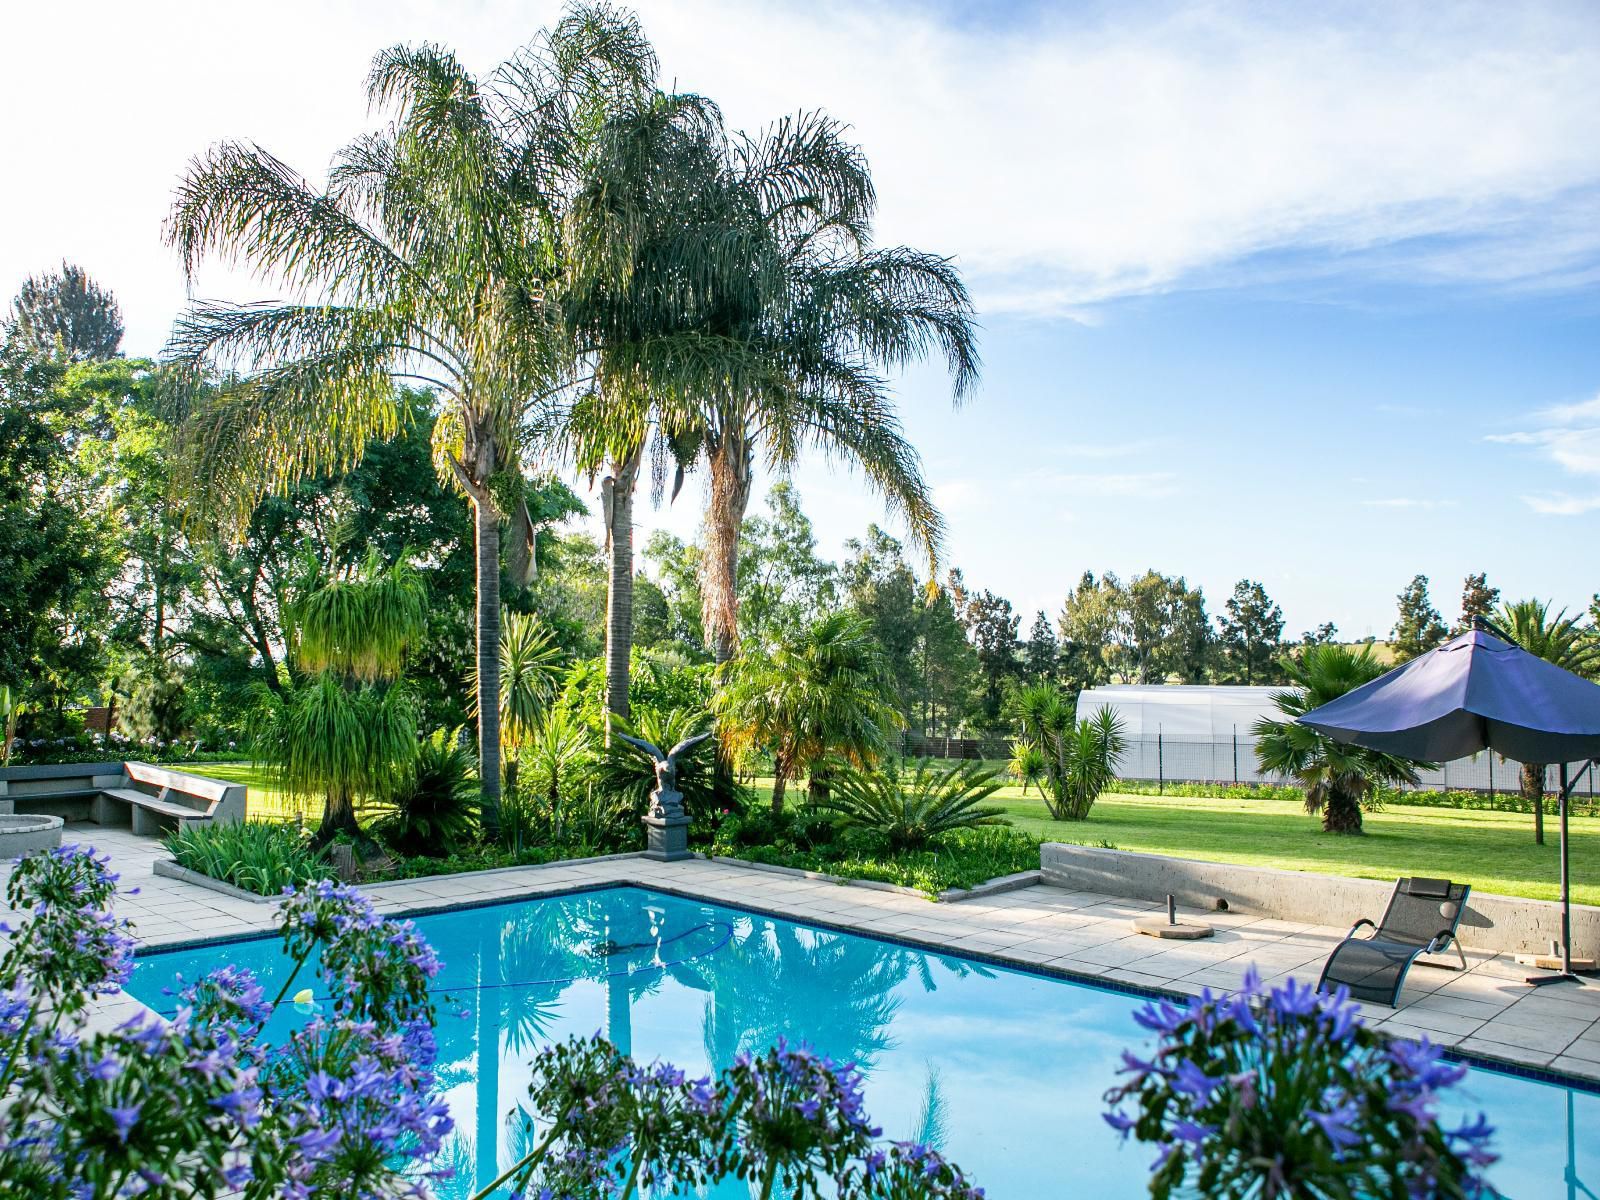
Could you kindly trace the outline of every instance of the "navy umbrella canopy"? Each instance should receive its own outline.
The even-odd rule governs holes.
[[[1327,704],[1301,716],[1300,722],[1340,741],[1423,761],[1447,761],[1490,749],[1520,762],[1561,763],[1600,757],[1600,687],[1483,630],[1473,629]]]
[[[1567,802],[1577,779],[1569,779],[1567,764],[1600,758],[1600,687],[1493,634],[1476,621],[1473,629],[1331,702],[1300,716],[1299,722],[1339,741],[1422,761],[1447,761],[1489,749],[1523,763],[1560,764],[1561,974],[1528,981],[1542,983],[1572,977]]]

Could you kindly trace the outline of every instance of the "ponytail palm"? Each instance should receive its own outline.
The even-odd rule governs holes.
[[[395,436],[407,415],[396,384],[417,382],[433,390],[443,410],[435,431],[435,461],[465,492],[475,512],[480,771],[486,824],[495,823],[500,783],[498,713],[500,520],[512,516],[498,504],[532,440],[547,433],[554,416],[551,401],[568,378],[572,351],[548,294],[560,254],[555,225],[585,133],[607,107],[654,74],[654,60],[633,19],[579,8],[483,85],[441,46],[397,47],[377,55],[367,84],[371,104],[392,114],[391,124],[340,151],[325,188],[318,189],[255,144],[224,142],[195,160],[179,189],[168,233],[191,279],[206,256],[244,265],[295,300],[261,305],[197,304],[178,322],[170,351],[196,368],[212,365],[225,371],[222,390],[188,423],[179,446],[192,478],[192,509],[203,517],[240,522],[260,497],[305,477],[355,464],[370,442]]]

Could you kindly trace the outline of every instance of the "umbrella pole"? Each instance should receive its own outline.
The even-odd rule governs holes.
[[[1579,980],[1571,965],[1570,924],[1570,887],[1568,833],[1569,798],[1573,790],[1594,765],[1594,760],[1588,760],[1575,778],[1569,779],[1568,765],[1564,762],[1559,765],[1559,852],[1561,903],[1561,919],[1560,923],[1562,968],[1559,973],[1527,978],[1527,983],[1536,986],[1568,980]]]

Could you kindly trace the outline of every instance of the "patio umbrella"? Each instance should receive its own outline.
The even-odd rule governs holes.
[[[1300,722],[1336,740],[1423,761],[1442,761],[1463,757],[1488,749],[1521,762],[1560,763],[1560,854],[1563,973],[1541,978],[1540,983],[1570,977],[1570,907],[1568,857],[1568,798],[1583,772],[1569,781],[1567,763],[1585,761],[1585,771],[1600,755],[1600,686],[1521,649],[1478,618],[1473,628],[1438,647],[1331,702],[1301,716]]]

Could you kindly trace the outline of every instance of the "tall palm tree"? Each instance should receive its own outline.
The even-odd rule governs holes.
[[[418,382],[434,390],[444,410],[435,432],[435,459],[470,499],[475,514],[480,775],[486,826],[496,826],[501,782],[499,727],[500,521],[512,516],[524,534],[528,524],[511,500],[529,442],[548,432],[551,400],[569,380],[571,348],[549,294],[561,257],[558,222],[590,129],[654,78],[656,62],[633,17],[602,8],[576,8],[482,84],[441,46],[396,47],[376,55],[367,86],[372,105],[392,112],[391,124],[341,150],[322,190],[256,145],[227,141],[196,158],[179,189],[168,233],[192,281],[203,257],[241,263],[294,297],[293,302],[252,305],[197,303],[175,329],[172,352],[195,367],[215,363],[227,370],[221,394],[189,422],[179,450],[190,465],[200,511],[240,518],[264,494],[326,470],[355,463],[369,442],[394,436],[405,417],[396,381]]]
[[[1386,669],[1375,659],[1371,646],[1363,646],[1359,652],[1340,644],[1307,646],[1298,657],[1286,656],[1279,660],[1293,687],[1274,694],[1274,703],[1289,720],[1260,719],[1253,725],[1258,760],[1263,771],[1294,775],[1305,789],[1307,812],[1322,813],[1325,833],[1362,833],[1362,808],[1376,783],[1417,783],[1417,769],[1429,766],[1365,748],[1340,743],[1298,722],[1296,718],[1382,675]]]
[[[1568,618],[1565,608],[1552,615],[1549,602],[1529,599],[1503,605],[1494,618],[1501,629],[1522,649],[1556,665],[1584,676],[1593,676],[1600,671],[1600,637],[1593,628],[1579,618]],[[1536,845],[1545,843],[1543,825],[1546,764],[1522,764],[1520,776],[1521,794],[1529,802],[1534,812]]]
[[[852,611],[825,614],[794,639],[787,639],[770,649],[755,649],[722,668],[723,685],[713,703],[725,745],[737,759],[768,751],[774,758],[773,812],[782,813],[787,782],[817,767],[826,756],[839,756],[860,766],[886,751],[889,732],[902,724],[887,666],[866,621]]]
[[[673,448],[690,402],[741,373],[736,346],[704,335],[708,308],[754,289],[751,259],[727,206],[726,141],[719,111],[702,96],[658,93],[613,116],[592,143],[564,230],[569,266],[563,294],[566,314],[592,371],[593,388],[574,410],[572,424],[580,464],[595,474],[606,471],[601,487],[609,566],[606,648],[608,713],[628,717],[633,583],[632,504],[649,453],[653,490],[659,503],[669,460],[683,456]]]
[[[739,238],[753,256],[747,278],[759,285],[707,311],[707,334],[737,346],[746,366],[738,380],[704,395],[694,435],[709,471],[703,570],[704,626],[719,663],[731,659],[738,646],[737,558],[740,533],[760,458],[778,472],[787,471],[807,447],[858,470],[901,517],[935,569],[943,524],[922,475],[919,457],[902,433],[882,370],[898,368],[936,352],[945,357],[958,401],[976,384],[978,365],[973,306],[951,261],[904,247],[875,248],[870,244],[875,195],[865,158],[837,122],[818,112],[782,119],[757,138],[737,137],[730,145],[727,170]]]

